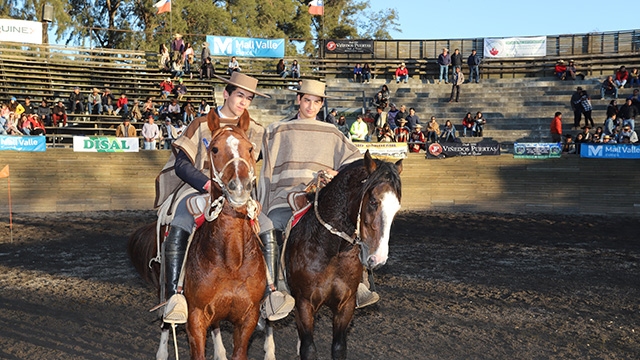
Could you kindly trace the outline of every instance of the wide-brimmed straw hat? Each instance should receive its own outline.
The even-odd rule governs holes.
[[[173,36],[176,38],[182,38],[182,35],[178,33],[177,33]]]
[[[402,118],[397,121],[400,123],[407,123],[408,121],[406,119]]]
[[[258,79],[249,76],[239,72],[233,72],[230,78],[228,79],[214,74],[214,78],[215,77],[221,80],[226,83],[237,87],[263,97],[267,98],[271,98],[271,96],[257,91]]]
[[[420,124],[417,124],[416,123],[415,128],[421,128],[424,127]]]
[[[325,93],[326,84],[322,82],[315,80],[303,80],[300,89],[288,89],[288,90],[296,92],[301,95],[306,94],[320,97],[325,98],[333,99],[335,97],[327,96]]]

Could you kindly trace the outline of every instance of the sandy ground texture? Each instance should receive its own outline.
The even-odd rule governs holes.
[[[403,212],[399,214],[393,226],[389,262],[375,275],[377,289],[382,299],[378,304],[357,311],[348,335],[348,359],[640,359],[640,219],[539,215],[452,214]],[[125,251],[128,236],[136,227],[153,220],[154,213],[149,211],[37,214],[15,214],[12,244],[7,219],[1,217],[0,242],[0,359],[154,359],[159,337],[159,322],[155,313],[147,311],[156,304],[155,291],[143,282],[130,264]],[[278,359],[296,359],[296,335],[294,319],[292,315],[274,325]],[[316,328],[316,341],[321,359],[330,359],[331,321],[329,311],[320,311]],[[252,359],[262,359],[263,334],[254,333],[249,354]],[[188,359],[186,332],[178,332],[180,357]],[[231,354],[231,326],[224,326],[222,335]],[[212,358],[211,345],[208,341],[208,358]]]

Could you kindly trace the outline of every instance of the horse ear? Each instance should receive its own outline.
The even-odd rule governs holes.
[[[208,126],[210,130],[212,133],[219,129],[220,127],[220,119],[218,116],[216,111],[212,109],[208,114],[207,116],[207,120]]]
[[[366,169],[369,174],[373,173],[376,170],[377,166],[375,162],[371,156],[369,150],[367,149],[364,156],[364,165]]]
[[[396,168],[398,172],[398,174],[401,174],[403,169],[403,160],[401,159],[395,163]]]
[[[246,133],[249,128],[250,123],[251,119],[249,114],[247,110],[244,110],[243,114],[239,117],[237,126],[241,129]]]

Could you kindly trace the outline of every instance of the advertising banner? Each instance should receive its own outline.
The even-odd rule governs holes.
[[[617,159],[640,159],[640,145],[628,144],[601,144],[581,143],[580,156],[584,158],[594,158]]]
[[[42,44],[42,23],[34,21],[29,21],[9,19],[0,19],[0,42],[14,42],[21,43]]]
[[[489,58],[530,57],[537,57],[546,56],[546,36],[541,36],[539,37],[520,37],[496,39],[488,38],[484,38],[484,57]]]
[[[454,142],[450,143],[433,143],[428,146],[426,158],[443,158],[457,156],[477,156],[500,155],[500,147],[497,141],[484,140],[477,143],[458,143]]]
[[[209,45],[212,56],[230,56],[245,57],[268,58],[283,58],[285,53],[285,43],[284,39],[270,39],[248,38],[237,37],[215,36],[207,35],[206,40]]]
[[[364,54],[373,54],[374,50],[374,44],[373,40],[325,40],[325,52],[333,54],[357,53]]]
[[[546,159],[547,158],[560,158],[562,153],[562,143],[514,143],[514,158]]]
[[[0,135],[0,150],[9,150],[31,152],[42,152],[46,151],[46,136],[14,136]]]
[[[99,136],[91,136],[87,137],[83,136],[73,136],[73,148],[74,152],[139,152],[139,139],[136,137],[121,137]]]
[[[406,143],[388,143],[384,142],[380,143],[360,142],[354,142],[354,144],[360,151],[363,155],[368,149],[372,157],[377,158],[386,158],[403,159],[407,157],[408,147]]]

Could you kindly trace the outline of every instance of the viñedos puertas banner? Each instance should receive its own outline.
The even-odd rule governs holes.
[[[374,51],[374,44],[373,40],[325,40],[324,43],[325,52],[333,54],[340,53],[349,53],[372,54]]]
[[[0,41],[23,43],[42,44],[42,23],[34,21],[29,21],[10,19],[0,19]]]
[[[209,45],[212,56],[230,56],[245,57],[268,58],[283,58],[285,54],[285,44],[284,39],[269,39],[251,38],[216,36],[207,35],[206,40]]]
[[[523,37],[503,38],[499,39],[495,38],[484,38],[484,57],[489,58],[529,57],[539,57],[546,56],[546,36],[541,36],[539,37]]]

